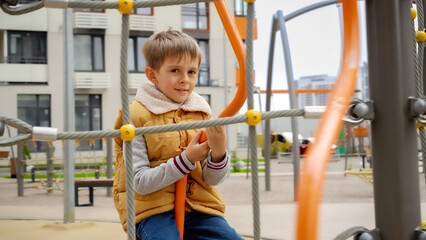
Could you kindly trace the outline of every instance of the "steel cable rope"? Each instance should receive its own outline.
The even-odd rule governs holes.
[[[141,135],[167,132],[202,128],[241,123],[247,122],[248,118],[245,114],[240,114],[232,117],[228,117],[208,120],[184,123],[179,123],[173,124],[139,128],[135,128],[135,135]],[[59,132],[57,135],[56,140],[62,140],[98,138],[115,138],[120,137],[120,129],[115,130],[84,131],[76,132]],[[303,109],[295,109],[291,110],[282,110],[266,112],[261,112],[262,120],[264,120],[282,117],[302,116],[307,112]],[[0,139],[0,146],[10,146],[22,141],[31,140],[31,133],[18,136],[29,136],[29,137],[19,141],[10,142],[5,140],[12,138]],[[3,121],[6,117],[0,116],[0,121]],[[14,118],[7,117],[7,119],[12,119]],[[27,124],[28,124],[20,120],[18,121]]]
[[[253,222],[253,228],[254,240],[259,240],[261,235],[260,228],[260,206],[259,193],[258,170],[257,147],[257,142],[256,125],[252,126],[249,126],[249,141],[250,157],[252,178],[252,200]],[[246,64],[245,66],[246,78],[247,106],[248,110],[254,109],[253,88],[252,76],[253,72],[253,30],[254,8],[254,2],[247,2],[247,14],[246,29],[247,33],[246,44]]]
[[[134,8],[138,8],[157,7],[173,5],[180,5],[193,3],[204,2],[212,2],[217,0],[148,0],[144,1],[136,1],[132,4]],[[49,3],[51,1],[39,1],[31,3],[25,4],[14,7],[12,7],[5,3],[1,4],[0,6],[4,12],[10,15],[20,15],[32,12],[40,9],[46,6],[46,3]],[[86,8],[109,9],[118,9],[118,2],[109,2],[87,1],[65,1],[63,4],[70,8]]]

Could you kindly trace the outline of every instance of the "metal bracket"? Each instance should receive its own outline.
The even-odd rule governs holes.
[[[360,118],[362,118],[366,120],[373,120],[375,115],[374,114],[374,108],[373,101],[368,101],[364,102],[360,100],[356,99],[357,100],[353,100],[348,110],[348,115],[355,119]]]
[[[426,240],[426,230],[421,228],[417,228],[415,231],[415,239],[418,240]]]
[[[424,115],[426,112],[426,100],[420,98],[410,97],[408,98],[409,102],[409,111],[410,117],[415,118],[416,118],[420,115]]]
[[[366,231],[355,236],[354,235],[354,240],[380,240],[380,234],[379,229],[375,228],[376,229]]]
[[[370,121],[374,119],[374,108],[373,101],[367,101],[365,102],[359,99],[353,99],[351,103],[348,108],[348,114],[343,119],[347,125],[357,125],[361,124],[364,120],[370,120]]]

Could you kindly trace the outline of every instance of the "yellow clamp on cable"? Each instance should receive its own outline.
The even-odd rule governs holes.
[[[257,0],[243,0],[247,3],[253,3]]]
[[[133,0],[118,0],[118,9],[121,14],[126,14],[126,15],[130,14],[133,10]]]
[[[417,14],[416,10],[413,8],[411,8],[411,17],[413,21],[416,17],[417,15]]]
[[[426,41],[426,33],[423,31],[416,31],[416,41],[418,42],[422,42]]]
[[[258,124],[261,120],[261,114],[260,112],[253,109],[251,109],[246,112],[246,115],[248,119],[246,123],[251,126],[254,126]]]
[[[124,124],[120,129],[120,136],[122,140],[127,141],[131,141],[135,136],[135,128],[134,126],[129,124]]]

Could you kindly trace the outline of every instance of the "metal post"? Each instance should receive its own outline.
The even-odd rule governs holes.
[[[294,109],[297,108],[297,101],[295,93],[294,82],[294,78],[292,64],[290,49],[289,44],[286,27],[283,15],[280,9],[277,13],[277,20],[279,25],[281,36],[284,55],[287,80],[288,87],[289,91],[290,109]],[[300,165],[300,158],[299,139],[298,137],[299,133],[298,126],[298,122],[296,117],[291,117],[291,125],[293,138],[292,149],[292,153],[294,176],[294,200],[296,200],[297,190],[297,185],[299,173]]]
[[[346,135],[345,140],[345,147],[346,145],[345,154],[345,160],[344,169],[345,171],[348,170],[348,153],[350,146],[350,129],[352,129],[348,126],[345,126]],[[346,177],[346,172],[344,174]]]
[[[266,99],[265,111],[271,111],[272,79],[273,65],[275,45],[275,40],[277,28],[276,15],[274,14],[272,18],[270,41],[268,64],[267,80]],[[271,143],[270,136],[271,135],[270,130],[270,119],[265,120],[265,125],[263,137],[263,146],[265,162],[265,185],[266,191],[270,191],[271,189],[270,163],[271,155],[270,147]]]
[[[73,88],[73,73],[74,69],[73,60],[73,46],[72,17],[72,10],[68,8],[64,10],[64,56],[65,54],[64,73],[64,131],[71,132],[75,131],[74,97]],[[64,143],[64,223],[75,223],[75,214],[74,185],[74,152],[75,144],[73,140],[65,140]]]
[[[413,45],[414,37],[411,20],[410,11],[412,0],[406,0],[390,1],[386,0],[377,0],[373,1],[366,1],[366,7],[369,72],[371,98],[374,102],[375,108],[375,119],[371,123],[374,166],[373,176],[374,180],[374,187],[376,226],[380,233],[380,239],[387,240],[414,239],[416,227],[419,227],[421,221],[420,214],[419,178],[417,156],[417,137],[415,120],[409,117],[408,110],[408,96],[415,96]]]
[[[111,138],[107,138],[107,153],[106,158],[107,162],[106,173],[106,177],[109,179],[113,177],[113,145],[113,139]],[[111,187],[107,187],[107,194],[105,194],[109,197],[112,197],[112,189]]]
[[[47,183],[47,188],[46,188],[48,192],[52,192],[53,180],[53,169],[54,171],[53,162],[53,147],[50,142],[47,145],[46,157],[47,167],[47,180],[46,185]]]
[[[15,165],[16,176],[18,188],[18,196],[24,196],[24,190],[23,173],[22,162],[24,157],[23,154],[23,147],[21,144],[17,144],[18,151],[17,158],[13,158],[12,161],[14,161]]]

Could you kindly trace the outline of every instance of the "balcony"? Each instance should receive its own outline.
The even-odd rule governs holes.
[[[144,73],[129,73],[128,76],[128,88],[132,89],[136,89],[139,88],[142,83],[146,81],[149,81]]]
[[[105,89],[110,88],[111,82],[111,76],[109,73],[101,72],[74,72],[74,88],[77,89],[92,89],[90,88]]]
[[[74,12],[73,17],[73,26],[74,28],[95,29],[107,29],[108,27],[108,18],[106,14],[105,13],[89,12]]]
[[[247,18],[244,16],[235,16],[235,18],[234,18],[237,28],[238,29],[243,40],[247,39],[246,38],[246,34]],[[257,18],[253,19],[253,40],[256,40],[257,38]]]
[[[47,60],[45,57],[39,58],[35,57],[31,58],[15,57],[2,57],[0,60],[0,82],[28,83],[43,83],[47,82]]]
[[[148,31],[155,32],[156,30],[157,25],[157,21],[156,17],[152,16],[141,15],[131,14],[129,17],[129,29],[135,31]]]

